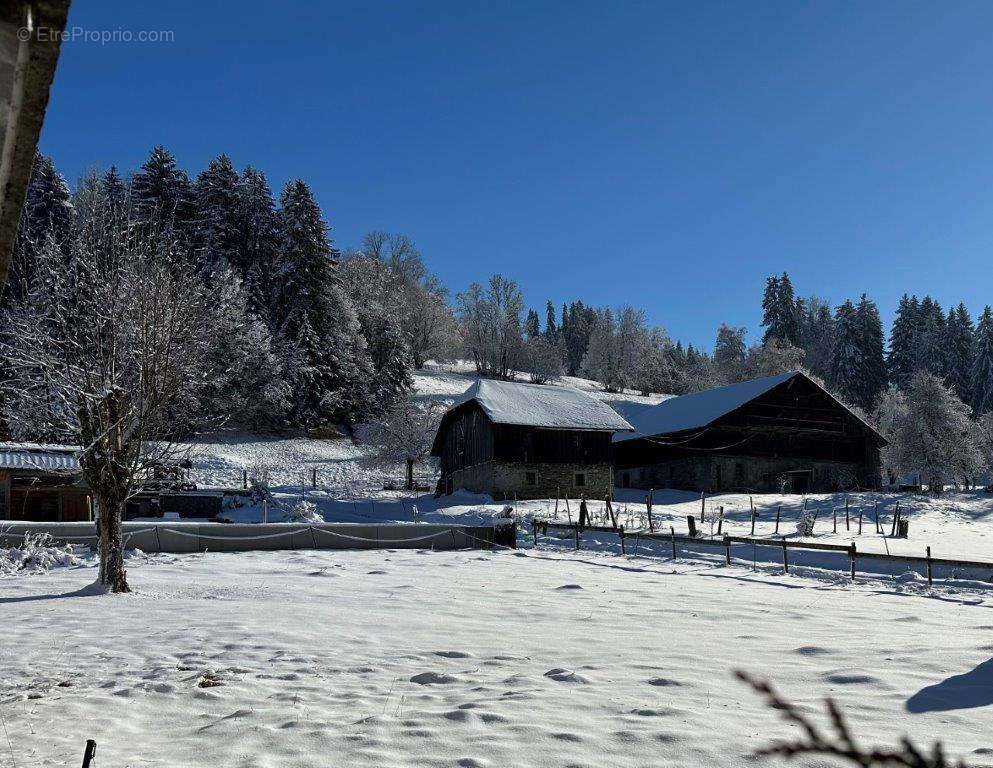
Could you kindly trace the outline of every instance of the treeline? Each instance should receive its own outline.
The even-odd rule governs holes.
[[[94,247],[104,252],[94,268],[114,272],[113,251],[135,231],[158,249],[157,257],[188,279],[211,296],[210,326],[217,336],[204,369],[189,374],[204,381],[195,406],[240,425],[312,427],[355,423],[387,408],[410,390],[410,370],[452,346],[454,319],[440,280],[427,269],[410,239],[371,232],[359,251],[341,253],[334,247],[327,224],[309,186],[302,179],[288,182],[276,200],[264,173],[250,166],[238,172],[225,154],[214,159],[193,179],[166,148],[157,146],[139,170],[125,178],[115,169],[87,172],[72,191],[49,158],[37,155],[15,247],[10,276],[3,297],[3,332],[9,335],[25,317],[39,317],[77,299],[71,281],[59,281],[60,267],[87,264]],[[3,348],[9,357],[18,345],[5,343]],[[93,232],[115,233],[96,241]],[[9,375],[14,360],[1,361]]]

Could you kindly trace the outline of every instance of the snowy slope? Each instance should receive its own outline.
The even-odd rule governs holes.
[[[914,584],[826,582],[769,574],[759,579],[747,568],[543,550],[511,553],[351,552],[321,553],[288,552],[132,557],[128,565],[135,595],[95,597],[76,592],[94,580],[93,566],[0,580],[4,641],[0,648],[0,705],[6,736],[0,743],[0,766],[77,765],[85,738],[97,740],[99,765],[302,768],[331,766],[758,766],[749,751],[795,732],[730,675],[738,667],[769,677],[807,712],[819,712],[821,696],[834,695],[847,711],[856,736],[870,743],[894,744],[904,732],[922,744],[940,736],[949,752],[978,765],[989,762],[993,705],[990,593],[923,589]]]

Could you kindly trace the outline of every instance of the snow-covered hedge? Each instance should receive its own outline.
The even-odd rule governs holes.
[[[51,535],[47,533],[27,533],[20,545],[7,548],[0,546],[0,574],[11,574],[23,572],[38,572],[47,571],[55,567],[68,567],[86,565],[86,560],[76,552],[71,544],[56,545]]]

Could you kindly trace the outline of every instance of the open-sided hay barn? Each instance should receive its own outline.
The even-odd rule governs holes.
[[[612,435],[619,430],[631,430],[630,424],[607,405],[573,388],[486,380],[478,380],[443,417],[432,447],[432,455],[440,458],[441,474],[438,492],[449,493],[458,488],[491,495],[495,498],[540,498],[566,494],[603,497],[614,486],[610,460]]]
[[[878,487],[880,480],[880,448],[887,443],[876,430],[802,372],[790,372],[672,398],[656,405],[618,404],[635,431],[614,436],[614,461],[619,485],[640,488],[666,487],[710,492],[729,491],[826,491],[852,487]]]

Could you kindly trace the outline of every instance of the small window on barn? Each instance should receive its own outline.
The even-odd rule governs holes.
[[[537,485],[537,473],[534,471],[525,471],[525,485],[528,486],[532,486],[532,487]]]
[[[574,478],[574,487],[586,487],[586,473],[575,473]]]

